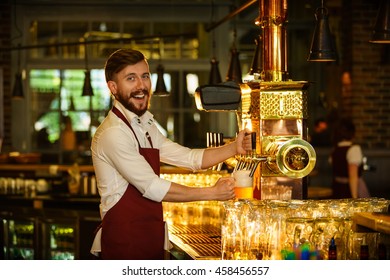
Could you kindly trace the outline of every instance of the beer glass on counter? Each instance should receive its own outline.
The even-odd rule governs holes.
[[[253,187],[252,189],[253,182],[252,178],[250,175],[250,170],[237,170],[233,172],[233,176],[235,180],[235,186],[234,191],[235,189],[236,198],[241,199],[249,199],[253,198]]]
[[[222,235],[221,237],[222,247],[222,260],[247,260],[250,248],[250,239],[248,235],[251,228],[247,225],[249,225],[250,212],[251,210],[247,201],[243,200],[231,200],[223,203],[224,209],[225,209],[221,231]]]

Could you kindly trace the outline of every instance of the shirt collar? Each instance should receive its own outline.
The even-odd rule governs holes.
[[[133,124],[152,125],[154,122],[153,114],[149,111],[147,111],[140,117],[134,113],[124,107],[119,101],[115,100],[114,101],[114,106],[120,110],[125,116],[129,121],[129,122]]]

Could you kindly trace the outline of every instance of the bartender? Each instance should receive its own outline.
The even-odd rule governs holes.
[[[164,259],[164,251],[169,249],[170,245],[167,236],[167,229],[163,220],[162,201],[173,202],[183,202],[207,200],[227,200],[235,198],[233,178],[221,177],[213,187],[193,188],[162,179],[159,175],[160,161],[166,163],[195,171],[208,168],[238,154],[245,154],[251,147],[250,136],[245,136],[245,131],[239,131],[235,141],[223,146],[204,149],[191,149],[180,145],[166,138],[158,129],[152,114],[148,111],[151,95],[151,76],[147,59],[140,51],[128,49],[120,49],[111,54],[105,65],[105,76],[108,87],[114,99],[113,107],[96,131],[91,143],[92,157],[100,198],[100,211],[102,222],[96,234],[91,253],[103,259]]]

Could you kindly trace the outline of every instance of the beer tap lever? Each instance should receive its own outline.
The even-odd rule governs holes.
[[[252,153],[256,153],[256,132],[252,132],[251,135],[251,141],[252,149]]]

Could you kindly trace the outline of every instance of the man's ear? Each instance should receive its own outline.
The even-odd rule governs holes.
[[[117,86],[115,82],[113,81],[109,81],[107,82],[108,88],[109,88],[111,93],[115,96],[117,92]]]

